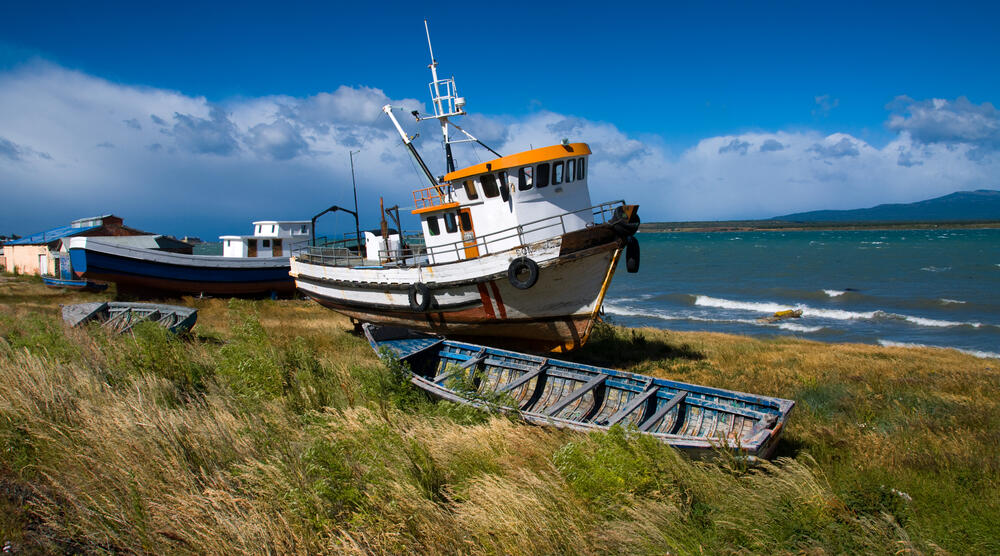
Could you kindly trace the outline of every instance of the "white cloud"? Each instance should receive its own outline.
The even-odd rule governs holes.
[[[215,104],[173,91],[121,85],[41,61],[0,75],[0,182],[5,192],[0,217],[6,232],[30,233],[93,213],[116,212],[133,226],[166,233],[211,235],[244,232],[253,218],[306,218],[327,205],[352,203],[348,151],[362,149],[355,158],[363,223],[377,219],[377,197],[406,206],[412,189],[426,186],[380,107],[388,102],[401,108],[397,115],[409,134],[421,133],[417,144],[435,175],[445,171],[436,122],[415,123],[408,112],[426,108],[415,99],[390,99],[378,88],[345,86],[309,97],[270,96]],[[802,210],[868,206],[884,202],[909,202],[968,188],[997,187],[997,115],[991,104],[974,105],[966,101],[897,100],[887,124],[898,136],[881,148],[845,133],[757,132],[706,138],[680,153],[669,152],[659,136],[635,137],[610,124],[541,110],[519,118],[473,115],[458,123],[503,154],[570,140],[589,142],[593,151],[590,175],[594,201],[624,198],[641,204],[645,221],[765,217]],[[462,144],[455,152],[459,167],[492,158],[485,150]]]
[[[989,102],[976,105],[963,96],[952,101],[944,99],[933,99],[918,101],[906,96],[900,96],[887,106],[893,113],[887,123],[889,129],[907,133],[917,142],[925,144],[971,145],[978,147],[967,151],[967,156],[974,160],[980,160],[1000,148],[1000,112]]]

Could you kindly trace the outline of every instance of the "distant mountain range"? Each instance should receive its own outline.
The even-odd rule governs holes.
[[[789,214],[770,219],[790,222],[860,222],[869,221],[890,222],[894,221],[917,222],[948,221],[1000,221],[1000,190],[981,190],[957,192],[937,198],[906,204],[884,204],[869,208],[849,210],[823,210]]]

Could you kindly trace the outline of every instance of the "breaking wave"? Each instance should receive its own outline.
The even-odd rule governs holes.
[[[792,308],[802,310],[802,317],[814,317],[838,320],[862,320],[885,319],[903,320],[920,326],[937,327],[949,327],[968,326],[978,328],[984,323],[949,321],[891,313],[879,310],[865,312],[816,308],[801,304],[792,305],[767,302],[737,301],[698,295],[695,300],[695,305],[734,310],[740,310],[771,314]]]
[[[605,313],[619,316],[652,318],[667,321],[685,321],[730,324],[744,324],[774,328],[803,333],[812,333],[824,330],[824,326],[808,326],[792,322],[782,321],[771,323],[761,322],[755,319],[722,319],[708,318],[691,315],[674,314],[654,309],[640,309],[635,307],[615,304],[610,302],[605,302],[603,306]]]
[[[996,358],[1000,359],[1000,353],[990,352],[986,351],[974,350],[932,345],[916,343],[899,342],[887,340],[879,339],[878,344],[884,347],[922,348],[953,349],[960,352],[980,358]]]

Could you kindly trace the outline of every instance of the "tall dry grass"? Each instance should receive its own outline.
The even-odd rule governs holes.
[[[567,553],[816,553],[997,552],[1000,506],[989,493],[998,487],[998,365],[945,350],[915,350],[811,343],[791,339],[761,340],[722,335],[602,328],[594,344],[573,357],[592,363],[618,357],[623,367],[681,380],[792,398],[799,402],[775,461],[754,466],[722,454],[715,462],[693,462],[668,447],[622,430],[590,435],[545,429],[427,399],[407,385],[402,369],[384,366],[344,319],[304,302],[183,300],[201,310],[193,336],[179,339],[147,326],[123,337],[108,337],[99,329],[65,330],[57,320],[54,303],[35,305],[46,293],[20,282],[0,308],[0,538],[19,549],[58,552],[219,553],[459,553],[482,554]]]

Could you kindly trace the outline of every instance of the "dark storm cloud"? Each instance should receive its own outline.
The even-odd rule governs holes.
[[[221,156],[227,156],[239,152],[238,131],[236,127],[228,118],[225,112],[219,106],[212,106],[209,118],[202,118],[188,114],[175,113],[174,118],[176,122],[169,134],[175,138],[177,145],[181,150],[197,154],[209,154]]]
[[[255,153],[269,157],[275,160],[289,160],[299,155],[308,153],[309,149],[308,145],[297,129],[284,119],[280,119],[268,124],[259,124],[249,129],[248,142]]]
[[[768,139],[762,143],[759,149],[760,152],[770,152],[781,151],[786,147],[780,141],[773,139]]]
[[[751,143],[745,141],[741,141],[738,139],[733,139],[726,145],[719,148],[718,153],[720,154],[733,153],[737,153],[741,155],[745,155]]]
[[[834,158],[855,157],[859,155],[859,150],[854,142],[844,136],[840,141],[831,145],[816,143],[806,150],[815,153],[821,158]]]

